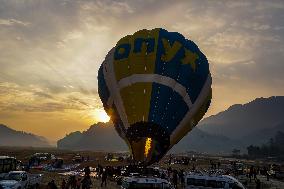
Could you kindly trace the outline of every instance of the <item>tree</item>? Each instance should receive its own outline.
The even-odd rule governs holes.
[[[232,156],[240,156],[240,150],[238,149],[233,149],[232,152]]]

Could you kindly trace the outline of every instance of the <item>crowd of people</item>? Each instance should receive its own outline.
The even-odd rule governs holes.
[[[84,170],[84,177],[82,178],[79,176],[72,175],[67,179],[63,178],[60,187],[57,186],[54,180],[51,180],[47,185],[47,189],[59,189],[57,188],[64,189],[89,189],[91,188],[93,183],[92,183],[90,175],[90,169],[91,168],[87,167]],[[176,170],[169,167],[166,171],[157,175],[161,178],[168,180],[177,188],[178,184],[179,185],[183,187],[185,184],[185,174],[184,170]],[[107,167],[103,167],[99,164],[97,168],[97,177],[100,181],[100,186],[106,188],[107,188],[108,185],[107,181],[109,177],[117,172],[121,172],[120,168],[122,167],[116,167],[116,168],[108,166]],[[147,169],[143,170],[145,174],[151,175],[155,175],[157,173],[152,172]],[[130,166],[128,169],[129,173],[130,171],[135,168]]]
[[[84,172],[84,177],[81,179],[79,176],[77,179],[75,175],[70,176],[67,181],[64,179],[62,180],[60,188],[63,189],[90,189],[92,185],[91,177],[90,174],[91,172],[89,167],[85,167]],[[47,185],[47,189],[58,189],[57,185],[56,185],[54,180],[51,180]]]
[[[127,169],[119,166],[115,167],[109,166],[104,167],[99,164],[96,169],[97,175],[97,179],[100,180],[100,186],[106,188],[107,188],[108,184],[108,178],[113,180],[113,175],[126,176],[131,173],[139,173],[142,175],[151,176],[155,176],[170,181],[175,188],[184,188],[185,184],[185,180],[186,172],[182,169],[174,169],[170,166],[165,170],[160,170],[158,171],[152,168],[148,168],[130,164],[127,167]],[[62,180],[60,188],[63,189],[90,189],[93,183],[92,183],[90,175],[91,172],[89,167],[84,168],[84,177],[76,176],[75,175],[71,176],[67,179]],[[262,171],[257,167],[252,166],[246,170],[247,177],[249,182],[255,182],[257,189],[260,188],[260,181],[257,177],[258,173],[263,175],[263,170]],[[232,164],[232,169],[230,173],[235,173],[235,175],[246,173],[244,170],[240,171],[243,173],[239,173],[239,168],[234,161]],[[219,170],[217,169],[221,168],[221,163],[219,162],[216,163],[211,160],[208,168]],[[49,189],[57,189],[57,187],[54,180],[51,180],[46,187]],[[267,181],[269,181],[268,169],[263,169],[267,177]],[[125,175],[122,175],[122,169],[125,169]],[[195,167],[193,167],[192,171],[195,171]],[[228,172],[223,174],[229,174]]]
[[[176,188],[178,188],[178,184],[180,184],[181,188],[184,188],[185,184],[185,173],[183,169],[179,170],[179,171],[175,169],[172,169],[170,166],[167,170],[167,177],[164,177],[164,174],[161,175],[161,178],[169,180],[173,185]]]

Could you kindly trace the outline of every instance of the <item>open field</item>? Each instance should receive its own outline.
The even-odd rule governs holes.
[[[127,160],[121,161],[115,161],[117,160],[110,161],[104,160],[107,153],[103,152],[79,151],[81,152],[75,151],[59,150],[55,148],[33,148],[1,147],[0,150],[0,155],[6,155],[15,157],[19,160],[23,162],[23,164],[27,164],[29,160],[32,155],[38,152],[46,152],[54,155],[58,158],[62,158],[65,165],[71,165],[78,164],[77,169],[82,169],[87,166],[96,168],[99,164],[104,167],[109,166],[113,167],[120,166],[124,166],[128,164]],[[233,158],[201,155],[200,154],[194,156],[193,160],[191,159],[187,165],[184,165],[180,163],[172,163],[170,166],[168,162],[170,157],[171,156],[167,156],[160,161],[159,163],[154,165],[154,166],[166,169],[170,167],[177,170],[184,169],[182,170],[188,171],[192,169],[193,167],[197,170],[209,170],[214,162],[215,165],[217,165],[217,161],[220,169],[224,169],[232,163],[237,161],[242,163],[246,165],[252,165],[261,167],[269,164],[273,164],[273,162],[241,160],[238,160]],[[64,175],[58,174],[68,170],[54,170],[34,169],[30,169],[30,173],[39,173],[43,174],[42,182],[41,183],[40,188],[46,188],[47,183],[53,179],[59,188],[63,179],[68,180],[69,175]],[[262,188],[266,189],[271,188],[284,188],[284,184],[281,180],[277,180],[271,179],[267,182],[265,176],[258,175],[257,178],[259,178],[261,181]],[[93,177],[92,180],[92,188],[100,188],[100,179]],[[116,182],[109,179],[107,188],[121,188],[116,183]],[[80,154],[85,160],[79,163],[74,163],[74,158],[76,154]],[[255,183],[253,179],[251,182],[248,182],[247,188],[255,188]],[[51,163],[51,160],[41,162],[43,165]],[[178,157],[172,156],[173,159],[179,159]],[[193,156],[188,156],[192,158]]]

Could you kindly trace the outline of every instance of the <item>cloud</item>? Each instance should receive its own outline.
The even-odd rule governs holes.
[[[22,87],[14,83],[7,83],[9,82],[1,83],[0,81],[0,112],[3,111],[7,112],[8,111],[34,112],[56,112],[71,111],[75,111],[79,113],[83,111],[92,111],[96,108],[102,108],[98,95],[87,95],[79,91],[73,90],[74,91],[69,90],[68,92],[58,94],[54,93],[47,88],[43,89],[38,86],[32,85],[28,87]]]
[[[53,98],[52,95],[46,94],[48,93],[40,92],[34,92],[34,95],[44,98],[47,98],[52,99]]]
[[[1,48],[0,57],[0,81],[16,83],[22,86],[37,85],[48,89],[53,93],[64,93],[74,90],[66,86],[73,86],[75,90],[87,94],[95,94],[97,89],[97,69],[107,53],[120,37],[126,35],[143,28],[163,27],[172,31],[177,31],[196,42],[212,63],[222,71],[222,64],[229,64],[246,60],[251,60],[255,62],[255,69],[250,70],[251,74],[257,71],[265,73],[267,63],[258,60],[265,60],[264,54],[269,57],[281,55],[275,51],[283,52],[283,38],[282,26],[283,14],[280,13],[283,8],[283,1],[266,2],[260,1],[181,1],[174,3],[170,1],[104,1],[100,0],[92,1],[65,1],[59,2],[54,0],[48,1],[29,1],[25,3],[13,1],[2,1],[0,9],[0,23],[27,26],[29,27],[7,27],[0,31]],[[279,68],[277,61],[273,65],[269,69]],[[281,81],[283,76],[279,76]]]
[[[132,13],[134,12],[133,8],[126,2],[120,1],[102,0],[98,0],[96,1],[92,1],[82,2],[81,9],[82,7],[82,10],[102,13],[107,14],[116,15]]]
[[[209,114],[216,113],[235,103],[243,103],[260,96],[284,95],[283,87],[284,83],[283,67],[284,51],[284,13],[284,2],[280,0],[270,1],[241,1],[225,0],[215,1],[183,0],[174,2],[169,0],[139,0],[135,1],[127,0],[112,1],[108,0],[69,0],[59,1],[55,0],[43,1],[32,0],[28,1],[7,0],[0,0],[0,114],[15,117],[20,112],[28,112],[34,114],[61,115],[55,119],[71,119],[71,115],[83,119],[96,108],[102,109],[102,105],[97,93],[97,71],[106,54],[117,42],[122,37],[144,28],[150,29],[160,27],[173,31],[179,32],[196,43],[209,60],[213,79],[213,103]],[[25,117],[23,113],[21,120]]]
[[[20,20],[12,19],[0,19],[0,25],[9,26],[17,25],[26,26],[30,25],[30,23],[21,21]]]

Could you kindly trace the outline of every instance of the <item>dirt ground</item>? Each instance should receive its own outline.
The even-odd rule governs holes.
[[[104,157],[108,154],[104,152],[78,151],[59,150],[55,148],[22,148],[0,147],[0,155],[6,155],[15,157],[24,163],[27,163],[29,159],[34,153],[41,152],[45,152],[53,154],[57,157],[63,158],[65,164],[74,164],[73,159],[74,155],[79,154],[84,157],[88,157],[88,161],[81,162],[79,168],[83,168],[87,166],[96,167],[100,164],[104,167],[107,166],[121,166],[129,164],[125,161],[106,161]],[[173,169],[179,170],[182,169],[186,171],[190,170],[194,167],[199,170],[205,170],[210,169],[210,163],[213,161],[222,163],[220,168],[226,167],[231,161],[235,161],[235,159],[226,158],[222,157],[201,155],[202,156],[196,156],[196,160],[189,163],[189,165],[174,164],[169,166]],[[31,170],[31,173],[39,173],[43,174],[42,180],[40,188],[46,188],[47,183],[54,179],[55,182],[59,189],[63,179],[67,180],[69,176],[62,175],[57,172],[53,172],[40,170]],[[271,179],[267,182],[265,176],[258,176],[261,182],[261,189],[284,189],[284,182],[282,181]],[[169,155],[164,158],[158,164],[152,165],[162,168],[166,169],[169,167],[168,163]],[[271,163],[273,162],[252,161],[244,160],[240,160],[246,164],[252,164],[261,166],[265,163]],[[106,188],[112,189],[121,188],[116,183],[116,182],[108,180],[108,184]],[[99,179],[92,178],[92,188],[101,188]],[[255,189],[255,182],[253,181],[248,183],[247,188],[250,189]],[[50,163],[48,162],[42,162],[45,163]]]
[[[54,180],[58,188],[60,188],[61,184],[63,179],[67,180],[68,178],[68,176],[59,175],[58,173],[54,173],[46,172],[43,177],[42,182],[40,186],[40,189],[46,189],[47,184],[52,180]],[[121,188],[115,182],[108,180],[107,185],[107,187],[101,187],[101,183],[100,179],[98,179],[92,178],[92,188],[95,189],[101,188],[116,189]]]

